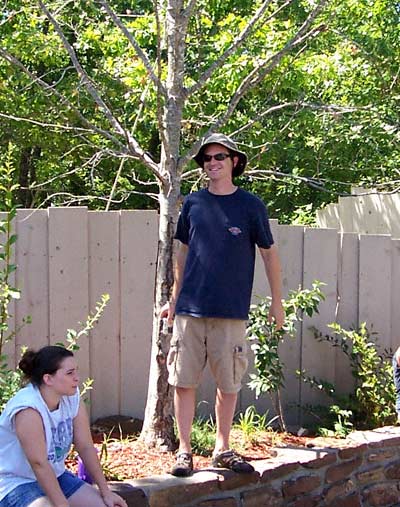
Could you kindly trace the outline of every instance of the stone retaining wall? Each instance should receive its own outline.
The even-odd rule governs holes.
[[[144,479],[126,481],[122,483],[112,483],[113,489],[121,494],[127,501],[129,507],[334,507],[400,507],[400,429],[395,427],[386,427],[374,431],[354,432],[345,440],[332,440],[326,447],[326,440],[316,439],[310,448],[277,448],[277,457],[252,462],[256,469],[256,473],[249,475],[239,475],[229,471],[211,469],[196,471],[191,478],[180,479],[167,475],[155,476]]]

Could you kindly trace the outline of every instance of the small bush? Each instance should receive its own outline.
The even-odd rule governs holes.
[[[295,291],[290,291],[287,298],[283,302],[285,313],[285,320],[282,328],[277,330],[275,324],[268,322],[268,315],[271,303],[271,298],[261,298],[259,304],[251,306],[251,310],[249,315],[248,336],[254,355],[255,374],[250,374],[249,387],[256,392],[257,397],[266,392],[270,396],[277,414],[279,415],[279,423],[282,430],[286,431],[284,416],[281,404],[280,389],[284,387],[284,365],[279,356],[279,346],[286,337],[295,338],[297,330],[296,325],[302,321],[304,313],[311,317],[318,309],[319,303],[325,299],[320,287],[325,284],[315,280],[311,289],[299,289]]]
[[[379,354],[378,347],[378,340],[371,341],[369,332],[364,322],[357,330],[345,330],[338,323],[334,323],[329,326],[333,331],[332,335],[323,335],[318,331],[314,329],[314,336],[319,341],[326,341],[334,347],[338,347],[349,359],[351,373],[354,379],[354,387],[350,394],[340,395],[334,385],[307,375],[306,371],[298,372],[302,379],[312,387],[324,392],[335,402],[330,413],[336,416],[324,430],[329,431],[335,431],[335,424],[341,430],[336,433],[349,432],[353,426],[357,429],[371,429],[393,422],[396,394],[393,379],[393,370],[391,362],[392,352],[387,350]],[[325,416],[325,423],[330,420]]]
[[[198,417],[194,419],[192,428],[191,439],[192,452],[198,455],[205,456],[211,456],[215,445],[215,424],[212,418],[206,419]]]
[[[250,406],[246,408],[245,413],[241,412],[233,426],[233,428],[237,429],[241,431],[245,439],[250,442],[256,442],[261,432],[270,430],[275,421],[280,418],[278,415],[269,420],[268,415],[268,411],[262,415],[258,414],[254,406]]]

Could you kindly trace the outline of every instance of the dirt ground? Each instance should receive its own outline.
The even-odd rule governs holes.
[[[140,478],[167,473],[171,468],[175,460],[175,452],[161,452],[155,449],[151,449],[138,438],[139,421],[134,421],[134,428],[130,428],[131,434],[129,431],[110,432],[109,428],[96,425],[92,428],[92,432],[106,476],[110,480],[119,480]],[[313,446],[314,438],[270,431],[258,431],[247,434],[240,430],[233,428],[231,438],[232,447],[246,459],[250,461],[272,457],[276,454],[274,448],[288,445],[301,448]],[[207,468],[211,462],[211,457],[194,454],[194,465],[195,469]],[[73,471],[77,472],[77,456],[73,451],[67,462],[67,467]]]

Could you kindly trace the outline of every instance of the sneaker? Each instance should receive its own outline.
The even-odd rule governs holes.
[[[170,473],[177,477],[187,477],[191,475],[193,471],[193,459],[191,453],[182,452],[177,454],[176,458],[176,462],[172,469]]]
[[[212,465],[217,468],[226,468],[238,473],[253,473],[255,470],[253,466],[232,450],[228,450],[217,454],[213,457]]]

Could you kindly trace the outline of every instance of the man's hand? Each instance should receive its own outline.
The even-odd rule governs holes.
[[[167,323],[168,329],[172,328],[175,315],[175,302],[171,301],[165,304],[161,309],[160,314],[160,318],[167,318]]]
[[[285,318],[285,312],[281,301],[272,301],[271,304],[269,311],[268,320],[269,323],[275,322],[277,330],[281,329],[284,324]]]

